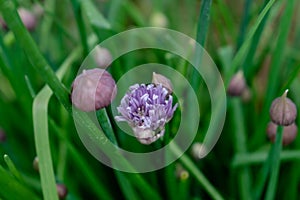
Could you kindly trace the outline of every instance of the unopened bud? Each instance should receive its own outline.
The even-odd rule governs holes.
[[[168,26],[168,21],[167,17],[162,13],[160,12],[154,12],[150,18],[150,25],[156,27],[160,27],[164,28]]]
[[[102,69],[96,68],[95,69],[83,70],[82,74],[76,77],[72,85],[72,90],[71,99],[74,106],[81,110],[86,112],[98,110],[105,107],[109,105],[115,97],[117,90],[115,82],[111,75],[106,71]]]
[[[68,191],[65,185],[60,183],[58,183],[57,185],[56,183],[57,192],[60,200],[61,200],[65,199],[68,193]]]
[[[202,143],[196,142],[198,143],[194,143],[192,146],[191,153],[193,157],[195,160],[199,160],[205,156],[207,155],[207,150],[205,146],[205,145],[202,144]]]
[[[0,26],[3,30],[7,30],[8,29],[7,25],[2,17],[0,15]]]
[[[28,10],[24,8],[19,8],[18,11],[19,15],[21,19],[21,20],[26,28],[30,31],[33,31],[35,29],[37,22],[35,15]]]
[[[241,96],[246,87],[247,87],[243,72],[244,71],[238,71],[232,78],[230,82],[228,87],[227,92],[230,96]]]
[[[33,12],[35,16],[39,18],[40,17],[44,15],[44,9],[39,3],[35,3],[33,6]]]
[[[164,76],[160,74],[158,74],[154,72],[153,71],[152,82],[153,84],[157,85],[161,84],[163,87],[167,89],[169,93],[172,93],[173,92],[173,88],[172,84],[170,80]]]
[[[36,156],[33,161],[33,169],[38,172],[39,172],[39,160],[37,156]]]
[[[251,100],[252,96],[251,89],[250,91],[249,87],[246,87],[242,93],[241,100],[242,98],[242,101],[247,103],[248,102]]]
[[[185,169],[183,168],[181,164],[177,164],[176,167],[176,176],[179,180],[184,181],[188,179],[189,177],[189,172]]]
[[[6,135],[3,129],[0,128],[0,143],[3,142],[7,141],[6,140]]]
[[[94,51],[93,54],[93,56],[97,65],[97,67],[102,68],[107,68],[112,62],[112,56],[109,50],[108,49],[97,46]]]
[[[287,94],[288,90],[286,90],[282,96],[277,98],[272,102],[270,110],[270,115],[271,119],[274,123],[278,125],[287,126],[293,123],[294,123],[295,120],[297,115],[297,109],[295,105],[287,96]]]
[[[293,124],[286,126],[283,127],[283,145],[287,145],[294,141],[297,135],[298,129],[296,124],[294,122]],[[267,129],[267,134],[269,139],[273,142],[275,141],[277,130],[278,125],[272,122],[269,122]]]

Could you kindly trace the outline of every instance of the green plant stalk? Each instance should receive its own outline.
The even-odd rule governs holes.
[[[50,15],[45,15],[42,21],[41,28],[41,38],[40,47],[43,52],[45,52],[48,50],[49,38],[50,31],[53,23],[53,17],[49,16]],[[55,13],[56,1],[57,0],[47,0],[44,2],[44,6],[43,8],[46,12]]]
[[[244,119],[243,115],[242,106],[240,100],[241,99],[232,99],[233,114],[234,116],[233,121],[235,126],[234,131],[235,129],[234,134],[235,138],[233,139],[235,142],[235,152],[238,153],[246,153],[247,151],[246,135]],[[248,199],[251,195],[250,189],[251,185],[250,173],[249,169],[246,165],[245,167],[239,169],[238,177],[239,185],[240,196],[241,195],[239,199]]]
[[[249,51],[247,55],[243,64],[244,75],[246,80],[251,80],[255,70],[255,68],[253,65],[253,61],[256,51],[258,45],[263,31],[269,15],[270,10],[269,10],[264,17],[262,21],[258,27],[253,37],[253,39],[250,46]],[[265,0],[264,3],[262,10],[267,4],[270,0]]]
[[[63,86],[51,68],[41,54],[38,49],[36,45],[30,35],[21,22],[13,3],[10,1],[0,0],[0,9],[2,13],[4,18],[8,23],[8,25],[15,35],[17,40],[21,45],[23,49],[27,55],[30,61],[41,76],[43,77],[58,99],[64,106],[69,113],[77,116],[81,125],[86,126],[91,136],[98,134],[97,137],[97,141],[101,144],[105,144],[105,136],[102,136],[98,129],[92,122],[88,121],[86,115],[75,110],[72,110],[71,104],[69,100],[69,94],[67,90]],[[37,138],[39,148],[44,145],[49,146],[49,144],[40,138]],[[141,176],[136,174],[132,176],[138,182],[146,183]],[[155,195],[155,193],[150,186],[148,186],[149,196],[157,197],[159,200],[159,197]],[[48,162],[51,160],[50,154],[47,153],[47,159],[46,163],[50,163],[52,169],[52,162]],[[40,130],[39,123],[36,128],[37,131]],[[40,119],[45,121],[47,116],[43,116],[45,117]],[[47,90],[43,95],[49,94]],[[46,152],[40,152],[41,154]],[[45,103],[46,101],[42,102]]]
[[[236,154],[232,162],[231,166],[235,168],[249,165],[257,165],[261,164],[266,160],[268,156],[268,152],[257,152],[253,153],[240,153]],[[280,158],[281,162],[291,162],[297,160],[299,160],[300,162],[300,151],[298,150],[285,150],[280,153]]]
[[[278,126],[277,129],[276,137],[274,145],[274,151],[272,157],[272,161],[271,165],[272,167],[270,173],[270,178],[266,193],[266,200],[273,200],[276,193],[276,188],[279,176],[280,162],[280,154],[282,147],[283,132],[283,128],[282,126]]]
[[[48,86],[45,86],[38,94],[34,100],[33,105],[33,117],[35,142],[37,154],[37,156],[39,159],[39,168],[41,180],[43,195],[45,200],[58,200],[58,196],[56,188],[56,185],[50,149],[50,145],[48,133],[48,104],[51,97],[53,93]],[[69,65],[63,65],[57,72],[60,79],[62,78],[62,76],[66,71]]]
[[[76,20],[77,26],[81,41],[83,50],[83,53],[84,57],[88,55],[89,49],[87,40],[87,36],[85,28],[84,23],[82,16],[82,13],[81,0],[71,0],[72,5],[74,13],[75,18]]]
[[[280,32],[279,33],[278,39],[275,50],[273,54],[270,71],[268,78],[267,90],[266,92],[264,104],[263,108],[261,113],[262,113],[260,120],[261,122],[254,134],[254,136],[253,136],[257,143],[261,143],[262,138],[259,136],[263,135],[263,131],[265,131],[266,124],[268,121],[268,111],[272,101],[274,97],[278,91],[279,84],[278,79],[280,77],[282,61],[284,60],[282,55],[284,55],[284,51],[290,28],[293,14],[293,10],[295,7],[295,0],[291,0],[287,2],[287,6],[283,13],[279,28]]]
[[[197,167],[190,159],[189,157],[184,154],[183,153],[176,144],[172,143],[170,143],[170,148],[174,154],[175,156],[181,155],[181,157],[179,159],[180,161],[187,170],[191,172],[190,173],[194,175],[199,184],[203,186],[203,187],[213,199],[217,200],[221,200],[224,199],[219,193],[211,184]]]
[[[249,16],[250,18],[249,14],[252,1],[253,0],[246,0],[245,3],[244,9],[243,16],[240,28],[240,31],[237,42],[237,49],[239,49],[240,48],[242,44],[245,39],[245,38],[247,27],[249,23]]]
[[[14,34],[18,42],[24,51],[32,65],[49,86],[55,93],[58,99],[64,106],[68,111],[71,111],[71,106],[68,95],[68,92],[64,86],[60,82],[53,71],[44,58],[41,54],[37,46],[27,30],[22,23],[14,5],[12,1],[8,0],[0,0],[0,10],[2,13],[4,19],[7,23],[9,28]]]
[[[96,112],[96,113],[98,121],[99,122],[101,127],[105,134],[111,141],[114,145],[118,145],[115,135],[110,122],[109,118],[105,109],[101,109]],[[137,187],[137,188],[141,190],[142,194],[144,194],[144,198],[149,199],[155,198],[159,198],[160,199],[158,193],[157,195],[150,186],[142,179],[140,175],[135,174],[131,174],[132,176],[128,177],[133,179],[132,183],[134,183]],[[130,194],[126,192],[128,191],[127,190],[129,186],[131,192],[130,195],[134,194],[134,196],[130,197],[131,196],[126,196],[130,199],[138,199],[138,197],[134,192],[133,194],[134,189],[130,187],[132,186],[127,184],[127,188],[123,187],[121,188],[125,196]],[[126,179],[126,177],[122,172],[115,170],[115,172],[119,181],[124,181],[128,182]],[[121,187],[122,186],[126,186],[124,185],[120,183]]]
[[[122,0],[122,5],[124,9],[125,9],[132,19],[136,24],[137,25],[141,27],[146,26],[146,21],[143,16],[140,12],[140,11],[131,1],[127,0]]]
[[[275,0],[270,0],[258,17],[258,18],[253,26],[250,30],[246,37],[246,39],[241,47],[235,56],[232,62],[232,66],[229,71],[225,78],[225,84],[226,88],[228,87],[229,83],[230,80],[235,71],[239,68],[248,52],[249,48],[250,45],[256,31],[266,15],[272,6],[274,4]]]
[[[227,4],[222,0],[217,0],[217,6],[220,11],[221,16],[220,17],[222,20],[223,18],[226,25],[225,27],[228,27],[228,29],[230,32],[231,38],[235,38],[235,31],[234,33],[235,28],[234,26],[235,20],[233,18],[232,12],[229,10]]]
[[[28,199],[33,200],[37,200],[41,199],[39,198],[30,190],[22,184],[13,178],[9,172],[7,172],[0,164],[0,184],[1,188],[0,192],[0,196],[4,198],[4,199],[11,200]]]
[[[9,169],[9,170],[15,177],[20,183],[24,184],[24,181],[22,176],[15,166],[13,162],[8,155],[5,154],[4,156],[4,160],[6,163]]]
[[[207,37],[208,30],[210,18],[210,12],[212,1],[213,0],[203,0],[202,3],[201,9],[198,21],[196,37],[196,41],[204,48],[206,39]],[[194,90],[197,92],[200,84],[200,80],[199,75],[197,70],[193,70],[191,76],[191,84]],[[196,58],[196,63],[197,67],[201,62],[202,58],[202,49],[198,49],[198,47],[196,47],[195,54],[197,55]]]
[[[67,137],[61,133],[64,131],[60,129],[52,119],[49,119],[49,124],[54,131],[54,132],[60,140],[64,141],[66,145],[70,155],[74,162],[74,164],[82,173],[86,178],[88,183],[90,183],[90,187],[96,195],[98,199],[112,200],[113,198],[106,188],[108,188],[94,175],[93,170],[90,166],[86,164],[88,162],[78,151],[70,141],[69,142]]]

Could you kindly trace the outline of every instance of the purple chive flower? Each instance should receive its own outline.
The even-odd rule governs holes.
[[[172,105],[173,101],[173,97],[169,94],[167,89],[160,84],[156,85],[152,84],[147,85],[143,84],[136,84],[131,86],[125,96],[121,99],[121,105],[117,109],[121,116],[117,116],[114,118],[118,121],[126,121],[132,127],[135,137],[143,144],[150,144],[158,139],[164,135],[165,129],[165,124],[171,120],[173,116],[173,114],[177,107],[177,103],[174,107]]]

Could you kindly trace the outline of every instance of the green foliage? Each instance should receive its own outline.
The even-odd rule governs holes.
[[[54,200],[58,199],[56,183],[64,183],[68,189],[67,199],[239,199],[299,199],[299,189],[300,143],[299,137],[289,146],[282,146],[282,127],[278,128],[275,141],[272,145],[266,138],[266,127],[269,120],[269,108],[273,99],[280,95],[285,89],[290,88],[289,96],[299,108],[300,81],[299,77],[300,61],[300,26],[298,21],[300,2],[293,0],[238,1],[220,0],[216,1],[206,0],[181,0],[151,1],[119,0],[104,1],[98,0],[64,0],[58,1],[0,0],[0,15],[7,23],[7,30],[0,28],[0,127],[5,131],[6,140],[0,142],[0,192],[0,199],[39,199]],[[190,149],[183,153],[175,143],[170,144],[172,154],[181,156],[178,160],[161,170],[142,174],[126,173],[111,169],[100,163],[89,154],[77,135],[73,119],[77,118],[80,126],[86,127],[88,136],[97,142],[98,147],[105,152],[107,138],[117,147],[147,151],[168,143],[180,122],[180,112],[176,114],[166,129],[164,140],[146,147],[139,144],[132,138],[124,137],[123,131],[116,127],[109,109],[97,110],[97,119],[103,130],[99,130],[96,125],[83,114],[72,109],[70,99],[71,84],[81,63],[97,43],[120,32],[136,27],[153,26],[160,23],[167,28],[179,31],[191,36],[207,50],[218,67],[227,88],[234,74],[239,70],[243,70],[250,95],[247,101],[243,98],[228,96],[226,121],[220,140],[206,158],[197,161],[192,155]],[[118,78],[138,64],[153,62],[167,64],[181,73],[189,81],[196,93],[200,103],[201,119],[194,142],[201,142],[206,131],[211,117],[214,113],[210,112],[210,98],[205,83],[196,71],[191,70],[190,64],[170,52],[142,50],[143,52],[132,52],[117,59],[108,70],[114,78]],[[33,31],[28,32],[18,14],[17,7],[24,7],[33,11],[38,4],[44,11]],[[39,159],[39,172],[34,171],[32,161],[37,155]],[[177,174],[179,168],[189,175],[184,180]],[[134,169],[122,156],[118,155],[117,160]],[[299,116],[295,124],[300,125]],[[134,40],[127,41],[134,46]],[[202,55],[197,56],[199,64]]]

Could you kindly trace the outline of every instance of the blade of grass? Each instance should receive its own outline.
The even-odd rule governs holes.
[[[0,192],[0,196],[8,200],[30,199],[35,200],[39,200],[40,198],[38,197],[30,190],[22,184],[13,178],[9,172],[7,172],[0,164],[0,185],[1,189]]]
[[[236,154],[232,162],[231,166],[235,168],[247,165],[257,165],[261,164],[266,160],[268,156],[268,152],[267,152],[263,151],[265,152],[246,153],[242,153]],[[292,162],[296,160],[300,160],[300,151],[298,150],[285,150],[280,153],[280,158],[281,162]]]
[[[244,9],[242,20],[240,28],[240,32],[237,40],[237,51],[240,48],[245,39],[245,38],[247,27],[249,23],[249,18],[250,18],[249,14],[252,1],[253,0],[245,0],[245,4]]]
[[[113,149],[109,148],[105,149],[107,147],[106,138],[102,131],[100,131],[94,123],[89,120],[85,113],[79,112],[76,110],[72,110],[71,104],[69,100],[69,94],[65,88],[61,83],[53,71],[39,51],[36,45],[25,28],[20,19],[12,2],[8,1],[0,0],[0,9],[2,12],[5,20],[7,21],[10,28],[14,33],[17,40],[18,40],[29,59],[33,64],[33,65],[49,86],[57,97],[59,101],[63,104],[67,111],[72,115],[77,117],[76,119],[80,126],[86,127],[88,136],[94,139],[102,150],[106,153]],[[138,183],[142,183],[145,185],[147,184],[143,178],[138,174],[133,174],[131,177]],[[147,186],[149,192],[147,194],[151,197],[157,199],[161,199],[150,186]],[[133,168],[124,158],[117,154],[116,155],[119,159],[118,161],[127,166],[133,169]],[[38,94],[42,96],[46,95],[47,91],[42,94]],[[36,126],[37,130],[40,127]],[[45,142],[44,140],[38,142]],[[46,125],[46,123],[42,123],[45,125]]]
[[[239,68],[248,52],[250,45],[256,31],[257,31],[258,27],[259,26],[266,15],[271,8],[275,1],[276,0],[270,0],[266,6],[264,8],[258,17],[255,23],[251,28],[249,32],[246,37],[246,39],[237,53],[234,58],[232,62],[232,66],[229,71],[225,78],[225,85],[227,89],[229,82],[229,81],[232,76],[237,69]]]
[[[48,64],[44,57],[43,57],[34,41],[22,23],[14,5],[12,1],[8,0],[0,0],[0,10],[2,13],[3,17],[7,23],[7,24],[10,29],[14,34],[16,39],[24,51],[32,65],[37,71],[40,75],[47,83],[52,90],[55,91],[55,94],[59,100],[65,107],[69,111],[71,111],[71,105],[69,99],[68,92],[64,86],[60,82],[56,76],[54,72]]]
[[[181,153],[183,153],[175,143],[170,143],[170,147],[173,153],[177,156],[177,155],[181,155],[181,157],[179,159],[183,166],[194,175],[199,184],[203,186],[203,187],[213,199],[217,200],[221,200],[224,199],[219,193],[211,184],[197,167],[190,159],[187,155],[183,154]]]
[[[146,20],[143,15],[142,15],[140,11],[131,1],[127,0],[123,0],[122,3],[124,9],[125,9],[132,19],[136,24],[137,25],[141,27],[146,26]]]
[[[46,52],[48,49],[49,43],[49,39],[50,32],[53,22],[53,17],[48,15],[45,15],[42,21],[41,28],[41,34],[40,47],[43,52]],[[56,1],[57,0],[47,0],[42,4],[44,5],[43,8],[46,12],[46,13],[50,12],[51,13],[55,13]]]
[[[73,9],[77,25],[77,27],[80,37],[83,50],[83,53],[84,57],[88,55],[89,49],[88,43],[87,40],[87,34],[85,29],[85,25],[82,16],[82,5],[87,2],[90,2],[87,0],[83,1],[77,0],[71,0],[71,2]],[[91,13],[94,10],[90,10]]]
[[[51,127],[56,135],[60,140],[65,142],[66,145],[71,158],[73,161],[75,166],[79,169],[90,185],[91,190],[95,193],[98,199],[102,199],[111,200],[113,199],[107,188],[93,172],[93,170],[89,165],[85,164],[88,163],[88,160],[82,156],[75,146],[70,142],[66,136],[62,134],[63,132],[60,127],[57,126],[53,119],[49,118],[49,123]]]
[[[87,16],[92,26],[99,29],[111,29],[111,25],[110,24],[96,8],[96,7],[91,0],[80,0],[81,5],[83,10]]]
[[[264,17],[262,21],[259,25],[253,37],[253,39],[249,48],[249,51],[242,66],[243,66],[243,69],[246,80],[250,80],[252,77],[254,73],[255,69],[255,65],[253,65],[253,61],[257,48],[258,45],[260,41],[262,33],[265,27],[269,14],[270,10],[269,10]],[[264,4],[261,10],[267,5],[270,0],[265,0],[264,3]]]
[[[4,160],[7,165],[9,169],[9,170],[21,184],[24,184],[24,182],[23,178],[20,173],[17,169],[14,164],[10,158],[6,153],[4,156]]]
[[[111,141],[114,145],[118,145],[116,138],[109,119],[107,113],[105,109],[101,109],[96,112],[97,118],[105,134]],[[129,178],[134,177],[132,183],[136,185],[138,190],[139,189],[140,189],[145,199],[159,198],[159,196],[143,179],[139,178],[140,176],[141,175],[136,176],[136,174],[130,174],[132,175],[128,175]],[[132,188],[131,184],[127,185],[123,184],[125,183],[120,183],[124,181],[125,182],[130,183],[126,180],[126,176],[122,173],[123,172],[115,171],[117,178],[120,184],[122,190],[125,196],[129,199],[139,199],[137,194],[135,193],[133,188]],[[127,191],[129,188],[130,192]]]
[[[196,41],[203,47],[205,46],[205,43],[208,31],[209,24],[210,18],[210,10],[211,8],[212,0],[203,0],[202,3],[201,9],[198,21],[196,37]],[[191,76],[191,84],[194,90],[197,92],[200,84],[200,80],[198,72],[195,70],[193,70]],[[202,50],[197,48],[196,51],[196,56],[197,54],[196,61],[196,65],[199,65],[201,61],[202,57]]]
[[[278,79],[280,76],[282,63],[285,57],[283,57],[286,43],[291,24],[295,2],[295,0],[291,0],[287,2],[286,8],[283,13],[279,28],[280,32],[279,33],[278,39],[274,53],[272,58],[270,72],[268,78],[267,89],[264,103],[260,118],[260,122],[253,136],[252,141],[255,141],[256,144],[261,144],[263,139],[261,136],[265,130],[266,125],[269,119],[268,114],[269,114],[268,110],[274,97],[278,91],[279,83]]]
[[[234,126],[233,125],[234,129],[235,152],[238,153],[245,153],[247,152],[246,133],[244,120],[241,102],[240,103],[240,99],[232,99],[232,106],[234,118],[233,120]],[[250,189],[251,185],[250,173],[249,168],[246,167],[239,169],[238,174],[239,187],[240,195],[241,195],[239,199],[248,199],[251,195]]]
[[[266,193],[266,200],[273,200],[276,193],[276,188],[278,180],[280,165],[280,154],[282,147],[283,132],[283,128],[282,126],[278,126],[277,129],[276,137],[274,145],[274,151],[272,157],[272,161],[271,165],[272,167],[270,173],[270,178]]]
[[[235,34],[236,35],[234,31],[235,30],[234,25],[235,27],[234,22],[234,20],[230,10],[228,8],[227,4],[222,0],[217,0],[217,5],[219,12],[220,10],[221,18],[225,20],[224,21],[226,25],[226,26],[230,32],[231,37],[234,38],[235,38]]]
[[[48,132],[48,104],[52,93],[51,89],[46,85],[37,95],[33,103],[33,117],[34,129],[35,141],[37,156],[39,159],[39,168],[42,188],[44,199],[54,200],[58,200],[58,195],[56,189],[56,185],[54,172],[52,162]],[[66,72],[68,65],[65,65],[64,68],[59,68],[58,75],[61,77]]]

